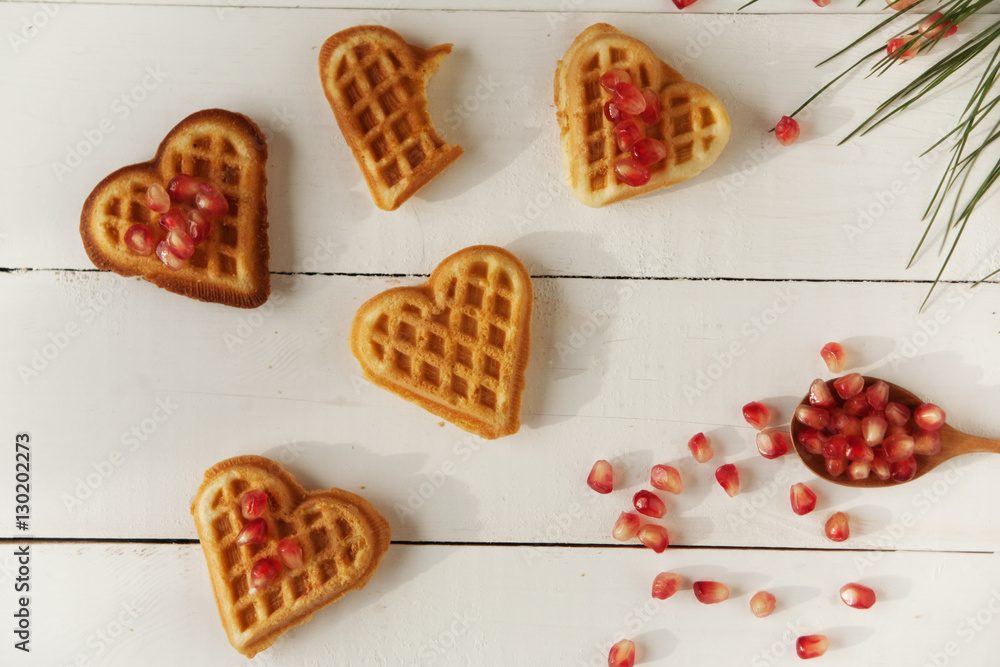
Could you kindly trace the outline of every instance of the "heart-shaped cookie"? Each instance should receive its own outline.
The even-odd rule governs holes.
[[[265,166],[267,151],[264,135],[248,117],[229,111],[213,108],[191,114],[171,130],[160,145],[153,160],[121,168],[102,180],[88,197],[82,210],[80,231],[87,254],[98,268],[127,276],[139,275],[162,288],[196,299],[247,308],[257,307],[266,301],[270,288]],[[212,222],[209,236],[198,244],[184,267],[173,272],[155,254],[139,255],[125,244],[125,232],[136,223],[148,227],[155,246],[167,233],[158,223],[159,215],[146,206],[146,191],[153,182],[165,187],[178,174],[186,174],[214,186],[228,200],[229,212]]]
[[[311,619],[313,613],[351,590],[363,589],[375,571],[390,542],[390,525],[363,497],[338,489],[306,492],[290,473],[272,460],[257,456],[241,456],[221,462],[208,470],[191,506],[191,510],[206,560],[222,624],[233,647],[249,658],[268,647],[284,632]],[[277,545],[283,538],[291,538],[301,549],[303,564],[298,568],[282,567],[275,578],[252,593],[251,569],[264,558],[280,561]],[[268,503],[261,517],[268,525],[264,543],[237,545],[238,534],[249,521],[242,515],[241,500],[247,491],[265,491]]]
[[[468,431],[490,439],[515,433],[519,429],[521,400],[530,348],[530,325],[533,297],[530,275],[518,259],[502,248],[476,245],[453,254],[438,265],[425,285],[390,289],[372,298],[359,309],[352,325],[350,346],[368,379]]]
[[[712,164],[722,151],[730,135],[730,121],[724,106],[714,94],[700,85],[690,82],[664,62],[644,43],[607,24],[595,24],[583,31],[574,41],[557,67],[554,84],[555,98],[567,183],[576,197],[587,206],[598,207],[676,184],[698,174]],[[639,89],[651,88],[659,97],[662,111],[661,120],[645,127],[645,137],[660,140],[666,147],[666,157],[649,166],[651,177],[645,185],[635,187],[619,181],[614,171],[617,162],[627,156],[618,148],[614,124],[605,116],[604,105],[612,96],[600,86],[600,76],[612,68],[625,70]]]

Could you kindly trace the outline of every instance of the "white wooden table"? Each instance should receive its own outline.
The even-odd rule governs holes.
[[[307,0],[294,9],[259,6],[259,0],[177,0],[158,6],[115,1],[0,5],[0,312],[4,313],[0,351],[0,610],[0,665],[240,665],[246,662],[225,641],[188,508],[205,468],[232,455],[256,453],[280,460],[310,488],[335,486],[362,493],[390,520],[394,542],[371,584],[328,608],[255,659],[261,665],[604,665],[609,644],[624,635],[636,640],[642,665],[795,665],[794,639],[821,631],[832,641],[823,665],[993,665],[1000,646],[1000,490],[998,457],[974,454],[902,488],[862,492],[819,482],[792,455],[770,462],[757,455],[739,407],[753,399],[764,400],[783,422],[814,376],[826,375],[817,351],[828,340],[844,341],[854,367],[902,384],[943,405],[953,425],[978,435],[1000,435],[1000,285],[968,285],[1000,264],[999,200],[985,201],[932,302],[917,313],[940,261],[933,251],[903,271],[923,227],[919,218],[946,158],[915,156],[949,127],[969,85],[963,82],[872,135],[837,148],[837,141],[922,62],[915,61],[877,81],[857,77],[821,101],[794,148],[780,148],[767,130],[839,69],[812,66],[877,22],[878,0],[858,9],[841,0],[822,11],[806,0],[763,0],[742,15],[729,0],[702,0],[681,14],[667,0]],[[77,234],[81,203],[99,179],[121,165],[149,159],[167,129],[196,109],[215,106],[247,113],[268,133],[272,297],[256,312],[203,304],[92,268]],[[522,431],[501,441],[484,442],[365,382],[346,345],[351,316],[363,300],[392,285],[417,283],[449,253],[476,242],[502,245],[522,258],[534,278],[536,305]],[[687,76],[720,95],[733,119],[733,139],[712,170],[672,190],[598,210],[584,208],[564,188],[551,88],[554,66],[576,33],[604,20],[642,39]],[[348,26],[377,21],[419,45],[456,44],[429,87],[430,110],[442,135],[467,155],[394,214],[375,209],[320,90],[315,59],[325,37]],[[679,467],[686,491],[667,500],[671,548],[662,554],[612,540],[610,527],[659,461]],[[31,654],[13,650],[17,547],[30,544]],[[31,522],[25,533],[14,529],[14,438],[31,434]],[[622,488],[600,497],[584,485],[591,464],[601,457],[613,461]],[[880,601],[868,612],[843,606],[836,591],[851,580],[875,587]],[[788,486],[806,480],[821,497],[816,512],[799,518],[788,508]],[[733,595],[715,607],[696,603],[689,584],[700,578],[724,581]],[[659,571],[678,571],[688,583],[676,597],[660,603],[648,594]],[[853,537],[839,545],[826,540],[820,527],[834,509],[851,514]],[[730,500],[711,475],[721,461],[740,465],[744,492]],[[716,460],[700,466],[687,454],[686,439],[703,429],[716,445]],[[763,621],[749,614],[748,599],[760,588],[775,593],[779,609]]]

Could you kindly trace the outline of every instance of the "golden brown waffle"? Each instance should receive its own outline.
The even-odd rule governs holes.
[[[530,326],[533,298],[530,276],[517,258],[502,248],[474,245],[445,258],[423,286],[393,288],[370,299],[357,312],[351,329],[351,349],[370,381],[477,435],[491,439],[515,433],[520,427],[521,398],[530,348]]]
[[[436,132],[427,111],[426,88],[428,80],[451,49],[451,43],[425,50],[408,44],[396,32],[380,26],[359,26],[337,33],[326,40],[320,52],[319,61],[320,76],[324,90],[344,138],[350,147],[366,181],[375,204],[383,210],[394,210],[463,153],[462,147],[445,143]]]
[[[249,658],[270,646],[280,635],[295,626],[310,620],[315,611],[343,596],[346,592],[363,588],[374,573],[390,543],[390,527],[383,517],[363,498],[339,489],[306,492],[289,472],[275,462],[259,456],[241,456],[221,462],[208,470],[194,500],[191,509],[207,564],[222,624],[233,647]],[[255,594],[250,593],[250,569],[259,558],[276,558],[277,541],[289,536],[295,539],[303,551],[304,566],[293,570],[283,567],[277,578]],[[248,490],[262,490],[268,494],[268,505],[263,517],[268,525],[268,539],[264,544],[236,546],[235,541],[246,520],[241,515],[241,497]]]
[[[201,300],[248,308],[259,306],[267,300],[270,288],[265,165],[267,153],[264,135],[250,119],[240,114],[220,109],[210,109],[194,113],[174,127],[160,145],[152,161],[121,168],[101,181],[86,200],[81,217],[81,234],[87,254],[98,268],[126,276],[141,275],[144,279],[170,291]],[[144,205],[146,189],[155,182],[165,187],[173,176],[183,173],[208,182],[224,194],[229,203],[229,213],[213,222],[209,237],[198,245],[185,267],[175,272],[167,268],[155,255],[141,256],[128,249],[123,240],[125,231],[134,223],[146,224],[153,233],[154,245],[164,237],[164,231],[158,223],[159,216]]]
[[[731,126],[725,108],[715,95],[703,87],[688,81],[660,59],[645,44],[607,24],[594,24],[576,38],[557,67],[554,88],[561,143],[568,185],[576,197],[587,206],[598,207],[676,184],[698,174],[713,163],[728,142]],[[603,108],[610,95],[600,86],[599,77],[610,68],[626,69],[636,87],[658,90],[662,108],[662,118],[656,124],[645,126],[644,136],[662,141],[668,150],[666,158],[650,166],[652,177],[646,185],[635,187],[619,182],[613,171],[615,164],[624,156],[618,149],[613,124],[604,117]]]

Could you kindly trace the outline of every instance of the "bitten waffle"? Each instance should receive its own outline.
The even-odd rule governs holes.
[[[141,275],[144,279],[170,291],[200,300],[247,308],[257,307],[267,300],[270,288],[265,166],[267,151],[264,135],[250,119],[240,114],[220,109],[208,109],[191,114],[171,130],[160,145],[153,160],[119,169],[100,182],[86,200],[81,216],[80,232],[88,256],[98,268],[127,276]],[[139,255],[128,248],[124,241],[125,232],[134,224],[145,224],[157,242],[166,234],[157,221],[159,216],[145,205],[145,193],[152,183],[165,186],[177,174],[186,174],[210,183],[224,195],[229,205],[229,213],[213,223],[210,235],[197,248],[185,267],[172,272],[154,255]]]
[[[431,76],[451,49],[450,43],[426,49],[409,45],[396,32],[380,26],[358,26],[335,34],[326,40],[320,52],[319,67],[323,88],[345,140],[351,149],[366,181],[375,204],[383,210],[395,210],[463,153],[462,147],[445,143],[438,135],[427,112],[426,85]]]
[[[259,456],[241,456],[221,462],[208,470],[191,506],[222,623],[232,646],[249,658],[270,646],[284,632],[311,619],[314,612],[352,590],[362,589],[373,575],[390,543],[390,525],[363,497],[338,489],[306,492],[289,472],[273,461]],[[261,518],[266,522],[268,539],[260,544],[237,545],[238,536],[248,521],[241,512],[241,500],[247,491],[266,492],[267,500]],[[278,541],[289,537],[300,547],[301,567],[284,567],[257,592],[252,592],[251,569],[263,559],[279,559]]]
[[[574,41],[557,67],[554,84],[555,102],[567,182],[574,195],[585,205],[598,207],[673,185],[697,175],[712,164],[722,151],[730,135],[730,120],[722,103],[713,93],[697,84],[687,81],[642,42],[607,24],[595,24],[583,31]],[[604,104],[611,97],[601,88],[600,76],[613,67],[627,71],[636,86],[658,92],[662,113],[660,121],[645,127],[645,136],[663,142],[667,150],[666,158],[650,166],[653,175],[647,184],[635,187],[619,181],[614,172],[615,163],[624,156],[616,142],[615,125],[604,116]]]
[[[372,298],[359,309],[352,325],[350,346],[368,379],[468,431],[489,439],[514,434],[520,427],[521,400],[530,348],[530,325],[533,297],[530,275],[516,257],[500,247],[474,246],[460,251],[443,260],[423,286],[393,288]]]

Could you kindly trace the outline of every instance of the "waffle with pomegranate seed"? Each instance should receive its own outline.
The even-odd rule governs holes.
[[[533,297],[530,275],[516,257],[500,247],[474,246],[457,252],[440,263],[423,286],[393,288],[373,297],[358,310],[352,326],[350,346],[368,379],[468,431],[491,439],[516,433],[520,426],[520,409],[530,348],[530,325]]]
[[[390,527],[384,518],[363,498],[338,488],[306,492],[291,474],[274,461],[258,456],[239,456],[210,467],[194,499],[191,510],[207,564],[222,624],[233,647],[249,658],[270,646],[284,632],[311,619],[315,611],[343,596],[346,592],[363,588],[372,577],[390,543]],[[276,558],[278,541],[290,537],[301,547],[303,566],[293,569],[283,566],[275,579],[252,594],[250,570],[259,559]],[[246,521],[241,512],[241,497],[249,490],[266,491],[268,499],[262,518],[266,521],[268,538],[263,544],[236,545],[237,537]]]
[[[426,86],[429,79],[451,49],[451,43],[425,49],[409,45],[396,32],[380,26],[358,26],[335,34],[326,40],[319,54],[320,76],[325,93],[345,140],[351,149],[366,181],[375,204],[383,210],[395,210],[464,152],[462,147],[445,143],[438,135],[427,112]]]
[[[711,165],[727,143],[731,129],[728,115],[720,100],[704,87],[688,81],[663,61],[645,44],[607,24],[594,24],[577,37],[557,66],[554,85],[555,101],[567,182],[575,197],[588,206],[599,207],[676,184],[696,175]],[[650,88],[659,95],[662,111],[661,120],[645,127],[645,136],[663,142],[667,150],[666,158],[650,166],[651,178],[645,185],[634,187],[619,181],[613,171],[617,161],[626,156],[618,149],[614,124],[604,116],[604,104],[611,96],[602,89],[599,80],[602,74],[612,68],[626,70],[637,88]]]
[[[264,135],[250,119],[240,114],[220,109],[208,109],[189,115],[169,132],[160,145],[153,160],[119,169],[100,182],[83,205],[80,230],[86,252],[96,267],[126,276],[140,275],[146,280],[170,291],[200,300],[247,308],[257,307],[266,301],[270,288],[265,166],[267,151]],[[177,271],[170,270],[153,254],[144,256],[133,252],[124,241],[126,231],[134,224],[145,224],[153,234],[154,244],[166,235],[158,223],[159,216],[145,205],[146,191],[153,182],[165,186],[177,174],[186,174],[211,184],[224,195],[229,205],[228,213],[213,222],[210,236],[199,244],[185,266]]]

